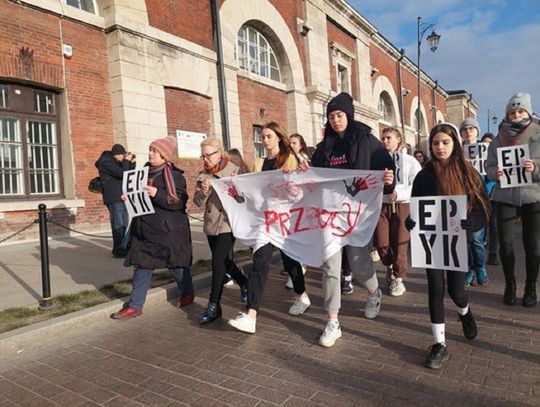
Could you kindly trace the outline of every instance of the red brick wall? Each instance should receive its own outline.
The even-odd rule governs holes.
[[[335,92],[337,89],[336,66],[332,65],[332,52],[330,47],[330,43],[334,42],[345,48],[345,49],[356,56],[356,51],[355,38],[353,37],[331,21],[327,19],[327,33],[329,45],[328,51],[329,51],[331,87]],[[350,78],[351,84],[351,94],[354,99],[358,99],[359,94],[358,89],[358,71],[356,58],[351,63],[351,73]]]
[[[79,208],[76,216],[67,217],[67,212],[63,210],[56,210],[54,215],[64,223],[75,224],[77,229],[93,230],[108,222],[108,213],[101,200],[101,195],[90,193],[87,189],[88,180],[98,174],[93,164],[102,151],[109,149],[114,143],[111,98],[108,75],[108,63],[104,31],[67,19],[62,20],[64,43],[73,46],[73,57],[66,61],[66,86],[64,90],[58,16],[14,3],[6,0],[0,0],[0,77],[15,81],[23,80],[28,83],[48,87],[59,88],[67,92],[71,131],[71,140],[75,163],[75,191],[77,199],[85,199],[85,208]],[[35,217],[35,212],[6,213],[4,221],[0,222],[0,237]],[[34,52],[29,64],[24,65],[19,56],[20,47],[27,47]],[[29,238],[37,238],[37,229],[32,229],[25,236]],[[68,128],[61,131],[67,134]],[[51,229],[54,235],[54,225]]]
[[[238,79],[238,86],[240,110],[240,115],[244,158],[247,164],[251,166],[254,162],[255,155],[253,137],[253,125],[263,125],[271,121],[278,122],[284,131],[288,133],[287,124],[287,107],[286,94],[282,91],[239,76]],[[261,109],[264,109],[264,114],[261,118]]]
[[[165,99],[167,119],[168,135],[176,136],[176,130],[183,130],[204,133],[209,136],[211,132],[211,99],[185,90],[170,88],[165,88]],[[193,212],[201,212],[201,209],[195,206],[192,201],[193,196],[195,189],[195,180],[202,167],[201,160],[184,158],[179,160],[179,167],[185,171],[184,176],[186,179],[188,192],[190,199],[188,203],[188,211]]]
[[[212,15],[211,17],[211,0],[146,0],[147,12],[150,25],[156,28],[198,44],[210,49],[214,49],[213,44]]]

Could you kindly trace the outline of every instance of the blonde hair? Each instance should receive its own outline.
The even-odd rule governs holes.
[[[395,134],[398,141],[398,150],[402,149],[405,145],[405,140],[402,133],[401,132],[398,127],[385,127],[382,131],[382,135],[383,137],[385,133],[393,133]]]
[[[206,146],[210,146],[215,148],[220,152],[224,153],[223,145],[222,141],[219,139],[215,137],[211,137],[202,141],[200,144],[201,149]]]

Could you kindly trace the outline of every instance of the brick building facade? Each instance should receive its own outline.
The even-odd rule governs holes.
[[[0,238],[33,220],[38,203],[45,202],[57,222],[87,231],[108,230],[108,215],[100,196],[87,191],[88,180],[97,174],[94,163],[100,153],[118,142],[137,154],[139,165],[144,162],[150,142],[155,138],[187,132],[208,136],[225,137],[231,147],[240,148],[249,164],[260,154],[259,129],[266,121],[278,121],[288,133],[302,133],[310,146],[320,141],[325,119],[325,105],[337,92],[346,91],[354,96],[357,118],[371,126],[377,135],[380,128],[390,125],[401,126],[410,145],[416,145],[417,71],[415,65],[344,0],[177,0],[0,0],[0,156]],[[449,119],[447,101],[463,103],[468,94],[450,94],[422,72],[421,114],[422,144],[428,131],[435,123]],[[201,162],[180,137],[178,153],[192,196],[194,179]],[[221,54],[214,37],[217,16],[220,23]],[[469,99],[467,115],[475,116],[477,105]],[[37,230],[31,229],[20,238],[37,238]],[[224,120],[222,100],[226,105],[227,121]],[[217,66],[220,61],[223,66],[223,78]],[[219,16],[213,15],[213,4],[219,11]],[[62,232],[51,225],[52,233]]]

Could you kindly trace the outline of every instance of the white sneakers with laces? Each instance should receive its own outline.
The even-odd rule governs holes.
[[[300,296],[294,298],[294,302],[290,308],[288,312],[291,315],[297,316],[302,314],[310,307],[311,303],[309,298],[307,295],[305,296],[300,295]]]
[[[324,331],[319,340],[319,344],[324,347],[330,347],[334,345],[337,339],[341,338],[342,334],[339,322],[338,320],[329,320],[326,326]]]
[[[390,290],[390,295],[395,297],[403,295],[406,291],[406,288],[402,281],[402,278],[395,278],[391,283],[389,288]]]
[[[376,317],[380,311],[382,293],[380,289],[378,287],[377,292],[378,293],[374,296],[370,296],[368,295],[366,304],[365,313],[365,317],[369,319],[372,319]]]
[[[230,319],[227,324],[243,332],[250,333],[252,334],[256,332],[256,320],[251,318],[245,313],[241,313],[234,319]]]

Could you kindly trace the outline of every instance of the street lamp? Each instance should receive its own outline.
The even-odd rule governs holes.
[[[426,37],[431,51],[436,52],[441,36],[435,32],[437,25],[435,24],[429,24],[421,23],[422,18],[418,15],[417,20],[417,92],[418,96],[417,103],[417,149],[420,145],[420,138],[421,96],[421,69],[420,65],[421,47],[421,43],[424,36],[427,31],[431,29],[431,33]]]
[[[498,121],[498,117],[494,114],[496,113],[490,113],[490,111],[488,108],[487,119],[487,132],[490,133],[490,121],[494,124],[492,125],[496,125]]]

